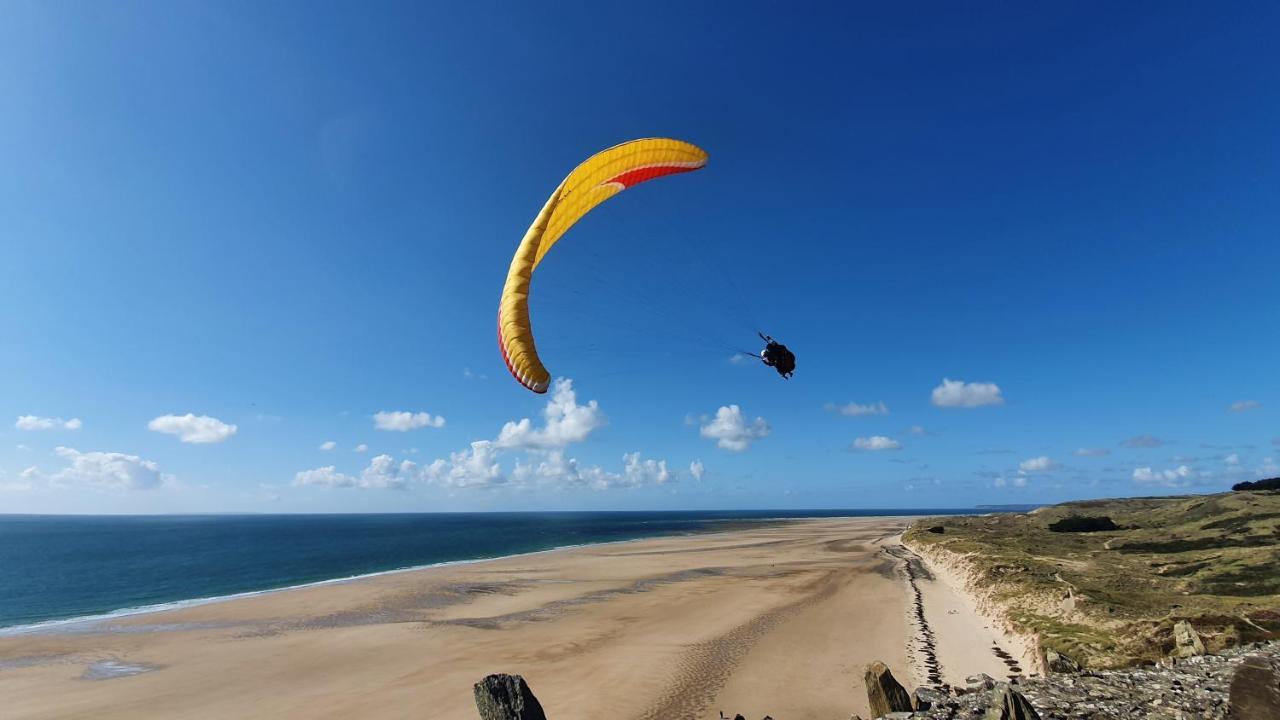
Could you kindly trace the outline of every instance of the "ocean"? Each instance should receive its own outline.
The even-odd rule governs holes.
[[[10,632],[57,626],[66,620],[149,610],[217,598],[437,564],[493,558],[570,546],[711,531],[729,524],[783,518],[956,514],[973,513],[972,509],[929,510],[881,509],[873,510],[663,512],[590,512],[282,515],[40,516],[0,515],[0,627]]]

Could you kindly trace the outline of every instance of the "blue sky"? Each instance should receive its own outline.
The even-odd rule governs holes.
[[[1280,93],[1273,78],[1280,7],[1089,3],[1000,7],[734,4],[307,3],[9,3],[0,30],[0,512],[324,511],[953,506],[1224,489],[1237,480],[1280,473],[1277,270],[1280,266]],[[533,396],[506,375],[493,335],[497,298],[512,251],[546,196],[576,163],[612,143],[655,134],[691,140],[711,153],[707,169],[634,188],[591,213],[557,246],[535,278],[532,309],[544,361],[565,382],[553,396]],[[757,327],[795,348],[800,363],[793,381],[731,358],[736,348],[754,349]]]

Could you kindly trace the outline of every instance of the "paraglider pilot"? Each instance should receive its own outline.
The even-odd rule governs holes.
[[[793,374],[796,364],[795,355],[785,346],[775,341],[769,336],[759,333],[760,337],[766,342],[766,346],[761,352],[760,357],[764,364],[773,368],[785,379],[789,379]]]

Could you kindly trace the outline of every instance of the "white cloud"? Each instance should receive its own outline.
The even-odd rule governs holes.
[[[404,432],[425,427],[440,428],[445,425],[445,419],[440,416],[434,416],[426,412],[413,413],[404,411],[380,411],[373,416],[375,428],[384,431],[395,431]]]
[[[426,478],[438,484],[448,487],[485,487],[503,484],[507,481],[497,460],[499,448],[492,442],[485,440],[471,442],[470,449],[452,453],[448,461],[439,458],[423,470]]]
[[[297,472],[292,484],[296,486],[352,487],[357,484],[356,478],[338,472],[333,465]]]
[[[397,463],[392,456],[384,454],[372,458],[368,466],[357,477],[337,471],[333,465],[297,472],[292,483],[295,486],[313,486],[343,488],[382,489],[404,490],[411,484],[421,479],[423,474],[416,464],[408,460]]]
[[[83,426],[82,421],[78,418],[73,418],[64,421],[61,417],[50,418],[31,415],[24,415],[18,417],[14,425],[15,429],[26,431],[37,431],[58,429],[77,430]]]
[[[579,404],[570,379],[558,379],[543,412],[543,422],[537,427],[529,418],[505,423],[495,440],[475,440],[469,447],[420,468],[410,462],[401,463],[392,474],[392,459],[376,460],[362,477],[370,481],[375,478],[390,483],[415,478],[447,488],[490,487],[505,485],[520,488],[534,487],[557,489],[589,488],[601,490],[666,484],[676,478],[664,460],[643,459],[639,452],[624,454],[622,472],[612,472],[598,466],[586,466],[565,453],[566,446],[583,441],[607,422],[596,401]],[[524,453],[516,461],[509,476],[504,472],[502,458],[506,453]]]
[[[337,446],[336,441],[329,440],[331,441],[325,441],[317,448],[322,451],[329,451],[334,450]]]
[[[35,488],[50,485],[49,480],[39,471],[38,467],[32,466],[21,472],[17,480],[4,480],[5,473],[0,469],[0,491],[21,492],[31,491]]]
[[[898,450],[902,447],[901,442],[885,436],[871,436],[869,437],[858,437],[853,442],[853,447],[860,450],[871,451]]]
[[[1236,466],[1240,465],[1240,459],[1238,453],[1234,453],[1227,455],[1224,459],[1224,463],[1229,466]]]
[[[515,481],[522,486],[545,486],[555,489],[569,489],[581,487],[587,487],[598,490],[606,490],[618,484],[621,478],[618,474],[607,472],[598,466],[582,467],[576,459],[566,457],[562,450],[551,450],[536,465],[517,462],[512,474]]]
[[[167,415],[155,418],[148,423],[148,429],[165,434],[177,435],[182,442],[203,444],[214,443],[221,443],[237,433],[237,425],[228,424],[209,416],[199,416],[189,413],[183,416]]]
[[[699,460],[695,460],[690,463],[689,469],[692,476],[696,481],[701,481],[705,474],[705,465]]]
[[[367,444],[361,443],[354,447],[353,451],[357,453],[362,453],[367,452],[369,448]]]
[[[1228,412],[1239,413],[1251,410],[1256,409],[1261,407],[1261,403],[1254,400],[1243,400],[1232,403],[1228,408]]]
[[[959,407],[968,408],[989,405],[1002,405],[1004,401],[1001,390],[995,383],[969,383],[944,378],[941,385],[933,389],[931,398],[933,405],[940,407]]]
[[[832,403],[828,403],[824,406],[828,411],[837,413],[846,416],[886,415],[890,413],[887,406],[883,401],[867,404],[860,404],[856,402],[851,402],[843,405],[839,405]]]
[[[1019,465],[1019,470],[1024,473],[1041,472],[1049,472],[1057,468],[1057,464],[1047,456],[1040,456],[1022,461]]]
[[[1121,444],[1128,448],[1153,448],[1162,446],[1166,443],[1159,438],[1149,435],[1139,435],[1127,439]]]
[[[1003,488],[1009,485],[1020,488],[1025,487],[1027,483],[1026,477],[1022,476],[1017,476],[1007,479],[1002,476],[994,478],[993,485],[998,488]]]
[[[719,448],[739,452],[747,450],[753,442],[768,435],[771,429],[764,419],[759,417],[748,423],[739,405],[721,406],[717,411],[715,417],[699,428],[702,437],[716,440]]]
[[[556,381],[552,396],[544,410],[544,426],[536,429],[529,417],[516,422],[508,422],[503,426],[495,443],[497,447],[506,449],[515,448],[542,450],[560,449],[570,444],[584,441],[592,432],[606,424],[606,419],[595,400],[579,406],[570,379],[563,378]]]
[[[487,374],[473,372],[469,367],[464,367],[463,372],[463,378],[470,380],[487,380]]]
[[[1079,448],[1073,452],[1073,455],[1079,457],[1102,457],[1110,454],[1109,450],[1102,448]]]
[[[1181,465],[1174,469],[1168,469],[1160,471],[1154,470],[1150,467],[1140,467],[1135,469],[1132,474],[1133,480],[1141,484],[1158,485],[1169,487],[1182,487],[1190,484],[1191,469],[1185,465]]]
[[[420,477],[418,466],[411,461],[406,460],[399,463],[390,455],[384,454],[375,457],[371,460],[369,466],[361,473],[359,485],[363,488],[374,488],[403,490],[412,482]]]
[[[598,466],[583,466],[575,459],[566,457],[561,449],[547,452],[537,464],[528,464],[517,462],[513,474],[513,480],[522,485],[532,485],[562,489],[583,487],[599,490],[619,488],[634,488],[668,483],[673,478],[664,460],[643,460],[639,452],[623,454],[624,470],[621,474],[608,471]]]
[[[922,436],[927,434],[927,430],[923,426],[919,425],[913,425],[907,430],[911,435]]]
[[[748,362],[752,362],[752,360],[747,354],[739,352],[728,357],[727,361],[732,364],[737,365],[744,364]]]
[[[651,459],[642,461],[640,452],[634,452],[623,456],[624,464],[624,478],[627,485],[634,487],[646,485],[664,485],[672,478],[665,460],[657,461]]]
[[[172,480],[172,476],[160,472],[157,463],[132,455],[110,452],[83,452],[67,447],[57,447],[55,452],[70,463],[67,467],[50,476],[50,481],[72,483],[79,482],[115,490],[147,490],[159,487]],[[39,474],[34,467],[23,473],[24,478],[32,478]]]

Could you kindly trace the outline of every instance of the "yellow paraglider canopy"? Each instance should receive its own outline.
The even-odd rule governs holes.
[[[650,138],[626,142],[597,153],[574,169],[558,186],[530,226],[513,257],[501,296],[498,317],[498,339],[505,363],[513,376],[527,388],[538,393],[546,393],[552,377],[538,358],[531,327],[528,302],[532,274],[549,250],[569,228],[596,206],[625,189],[657,177],[696,170],[705,166],[709,155],[700,148],[687,142],[666,138]]]

